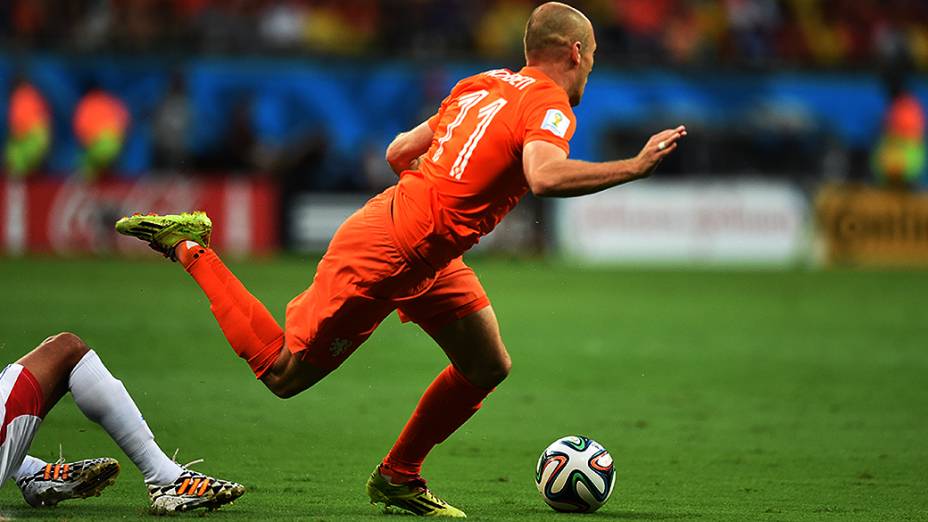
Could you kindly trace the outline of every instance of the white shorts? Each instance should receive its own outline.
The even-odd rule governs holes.
[[[0,427],[0,486],[19,469],[26,455],[35,434],[42,420],[43,397],[41,389],[34,376],[24,366],[14,363],[6,367],[0,374],[0,414],[2,418],[2,427]]]

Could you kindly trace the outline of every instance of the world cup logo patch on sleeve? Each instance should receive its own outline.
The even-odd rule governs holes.
[[[570,119],[565,116],[563,112],[557,109],[549,109],[546,114],[541,126],[542,129],[547,130],[559,137],[564,138],[571,123]]]

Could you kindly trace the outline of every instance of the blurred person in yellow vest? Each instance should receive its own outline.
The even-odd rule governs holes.
[[[129,114],[123,102],[114,96],[100,89],[91,88],[79,102],[75,110],[73,123],[75,135],[83,148],[83,155],[80,161],[80,173],[88,181],[95,180],[112,165],[121,152],[129,122]]]
[[[905,72],[900,68],[896,68],[887,74],[885,81],[890,101],[885,117],[882,135],[873,155],[872,162],[873,170],[880,185],[896,188],[916,188],[923,182],[926,162],[925,135],[925,114],[922,105],[915,95],[905,88]]]
[[[15,178],[24,178],[41,166],[49,148],[51,132],[51,125],[48,105],[39,91],[25,79],[16,79],[10,98],[9,113],[9,132],[5,149],[5,165],[9,176]]]

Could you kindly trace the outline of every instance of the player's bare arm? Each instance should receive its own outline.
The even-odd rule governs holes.
[[[405,170],[417,168],[418,158],[429,149],[434,134],[427,122],[423,122],[408,132],[400,133],[386,149],[386,160],[397,175]]]
[[[536,140],[525,145],[523,151],[523,167],[525,177],[533,194],[545,197],[570,197],[594,193],[624,183],[649,176],[664,158],[677,148],[679,140],[687,135],[686,127],[682,125],[676,128],[664,130],[652,136],[635,158],[606,162],[590,162],[567,159],[567,153],[559,147],[546,141]]]

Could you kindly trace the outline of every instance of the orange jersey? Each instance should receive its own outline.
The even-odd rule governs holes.
[[[38,127],[48,128],[50,124],[49,110],[44,99],[38,91],[30,85],[22,85],[14,90],[10,100],[9,119],[10,133],[16,137],[21,137]]]
[[[129,123],[129,114],[125,106],[118,98],[102,91],[92,91],[83,97],[79,102],[75,110],[73,121],[75,133],[82,144],[86,146],[98,138],[105,132],[111,132],[122,138]]]
[[[490,232],[529,190],[522,168],[522,148],[531,141],[541,140],[555,144],[569,154],[569,141],[574,134],[576,123],[566,92],[537,68],[526,67],[517,73],[504,69],[489,71],[461,80],[442,103],[438,112],[427,122],[434,132],[431,147],[422,159],[418,171],[404,171],[398,184],[393,211],[394,223],[401,246],[437,270],[474,245],[480,237]]]
[[[908,139],[921,141],[923,139],[925,126],[925,116],[921,105],[916,97],[912,95],[903,95],[891,103],[886,120],[886,125],[887,129],[890,134]]]

